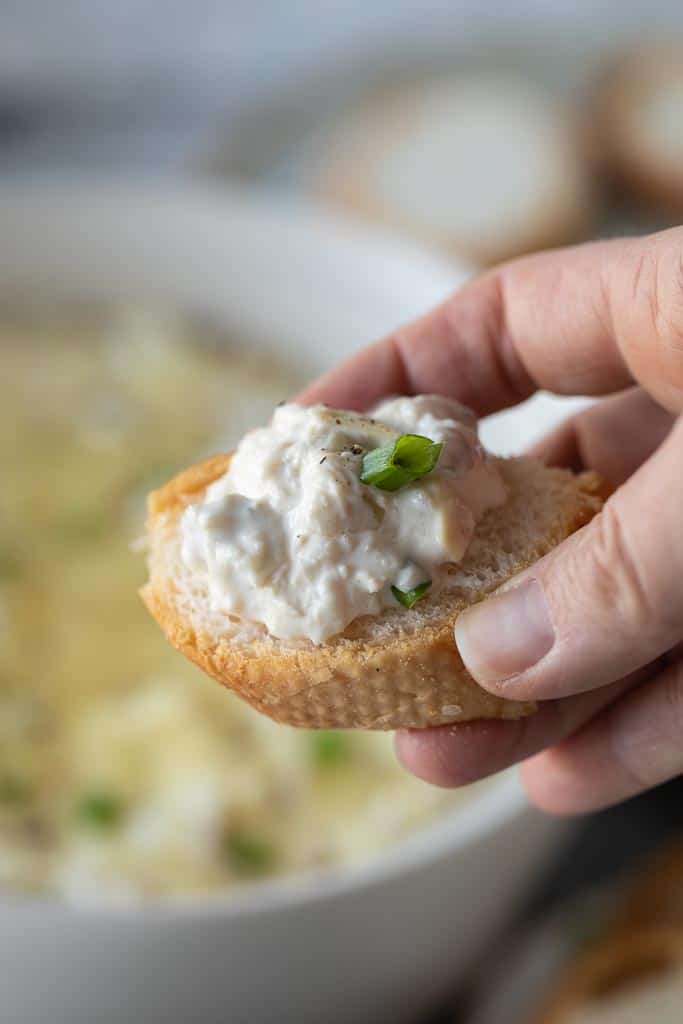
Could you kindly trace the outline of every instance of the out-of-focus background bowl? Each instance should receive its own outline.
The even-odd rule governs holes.
[[[452,985],[517,902],[564,829],[528,807],[517,782],[509,775],[491,783],[479,795],[391,849],[375,863],[326,878],[297,878],[250,887],[231,897],[202,898],[195,906],[79,910],[50,902],[4,897],[0,905],[0,975],[3,979],[3,1011],[11,1021],[193,1020],[197,1022],[275,1020],[324,1021],[370,1020],[375,1014],[406,1022]],[[43,300],[152,300],[190,309],[261,340],[265,353],[274,344],[313,372],[440,298],[467,273],[465,268],[444,262],[415,247],[346,226],[325,215],[232,192],[197,189],[14,189],[0,200],[0,276],[5,288]]]

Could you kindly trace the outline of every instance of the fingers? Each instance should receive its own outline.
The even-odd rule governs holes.
[[[445,787],[453,787],[467,784],[504,769],[569,736],[626,691],[646,677],[647,669],[597,692],[541,704],[537,712],[527,718],[513,721],[478,721],[423,730],[407,730],[397,733],[396,746],[399,759],[409,771],[428,782]]]
[[[550,465],[559,465],[578,471],[591,468],[598,472],[610,491],[624,483],[661,444],[669,433],[675,418],[660,406],[642,388],[633,388],[602,400],[571,418],[536,445],[529,452]]]
[[[636,379],[669,410],[683,409],[683,229],[676,229],[644,238],[604,242],[541,254],[510,263],[471,282],[431,313],[357,355],[304,392],[301,399],[357,408],[366,407],[386,394],[431,392],[452,395],[482,415],[519,402],[539,387],[564,394],[602,394],[627,387]]]
[[[541,808],[557,814],[583,813],[611,805],[676,776],[683,772],[683,663],[679,662],[614,703],[580,731],[554,748],[531,759],[522,769],[524,783],[531,798]]]
[[[599,516],[493,597],[464,611],[456,620],[455,639],[466,666],[483,687],[507,697],[544,700],[553,699],[606,685],[653,661],[683,637],[683,540],[681,521],[683,506],[683,422],[680,418],[659,450],[610,498]]]

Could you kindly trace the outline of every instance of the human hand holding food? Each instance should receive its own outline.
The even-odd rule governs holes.
[[[561,394],[611,395],[561,428],[538,448],[552,463],[596,469],[613,492],[600,515],[486,601],[459,614],[454,638],[468,670],[482,687],[501,697],[540,701],[537,714],[517,721],[472,722],[432,729],[399,733],[398,752],[409,770],[439,785],[460,785],[525,759],[523,778],[533,801],[552,812],[573,813],[608,805],[673,776],[683,770],[683,514],[683,363],[683,228],[645,238],[601,243],[529,257],[499,268],[471,283],[430,314],[357,355],[309,389],[303,399],[364,409],[385,394],[431,392],[453,396],[482,415],[515,404],[542,387]]]

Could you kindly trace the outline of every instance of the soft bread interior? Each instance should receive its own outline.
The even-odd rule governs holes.
[[[397,226],[417,237],[472,255],[478,262],[489,264],[522,252],[578,238],[591,216],[592,194],[582,152],[569,111],[551,101],[538,88],[513,76],[465,74],[386,87],[364,98],[329,134],[318,162],[318,188],[324,199],[368,218]]]

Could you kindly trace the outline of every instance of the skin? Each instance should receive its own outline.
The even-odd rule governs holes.
[[[683,416],[683,288],[683,231],[682,227],[643,238],[597,243],[535,255],[501,266],[466,285],[430,313],[361,352],[314,384],[300,399],[363,410],[387,394],[431,392],[453,396],[483,415],[518,403],[541,387],[559,394],[609,395],[556,430],[534,452],[552,464],[596,469],[614,491],[601,514],[512,583],[528,596],[522,621],[517,598],[495,596],[459,617],[454,643],[479,684],[503,697],[536,699],[539,713],[519,722],[478,722],[397,734],[397,753],[409,771],[439,786],[461,786],[520,761],[526,790],[539,807],[556,814],[580,813],[610,805],[683,772]],[[505,620],[513,644],[491,642]],[[522,629],[533,612],[534,630]]]

